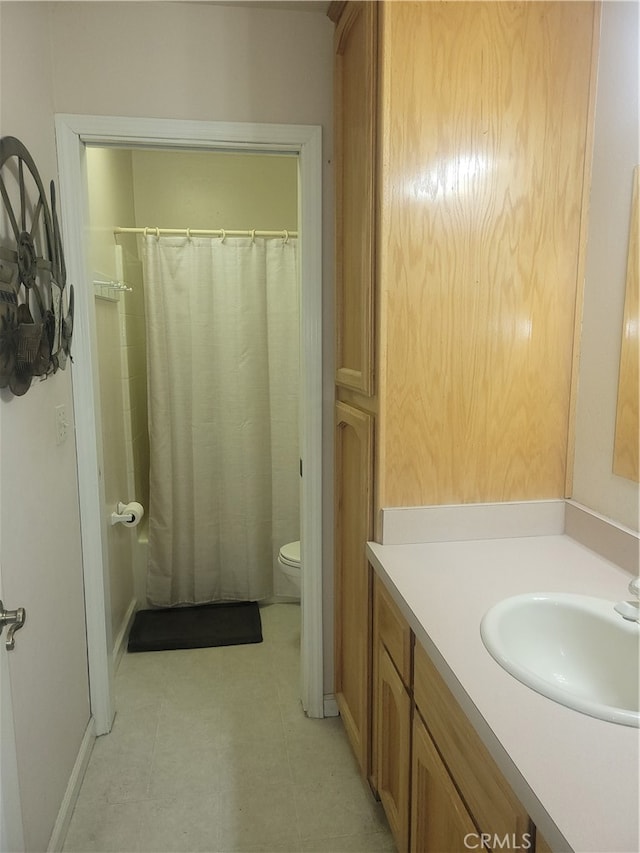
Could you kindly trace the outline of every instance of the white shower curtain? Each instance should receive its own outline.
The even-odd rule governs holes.
[[[299,478],[298,407],[299,339],[296,239],[192,238],[144,236],[144,247],[150,458],[149,556],[147,594],[149,603],[162,606],[229,600],[263,600],[273,595],[277,552],[282,544],[299,539]]]

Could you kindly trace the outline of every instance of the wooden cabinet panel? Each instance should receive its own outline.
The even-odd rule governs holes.
[[[479,842],[479,833],[471,818],[436,749],[422,720],[417,713],[414,718],[413,737],[411,817],[411,853],[458,853],[470,849],[487,849]]]
[[[471,813],[483,832],[516,838],[524,850],[529,849],[529,819],[525,810],[519,802],[486,748],[421,645],[416,642],[414,652],[414,697],[416,705],[432,736]]]
[[[585,166],[595,12],[593,3],[391,2],[382,4],[379,36],[381,61],[381,110],[378,269],[380,292],[378,489],[380,506],[405,506],[563,497],[564,492],[575,310],[583,209],[587,205],[589,168]]]
[[[399,852],[408,850],[409,828],[409,790],[411,755],[411,719],[412,645],[413,636],[408,624],[381,579],[374,575],[373,584],[373,703],[371,774],[373,787],[378,792]]]
[[[346,730],[363,773],[368,773],[370,726],[369,695],[370,691],[371,597],[370,569],[366,555],[366,543],[371,535],[371,510],[373,419],[370,414],[343,403],[336,403],[336,411],[335,562],[335,685],[336,697]]]
[[[375,575],[374,580],[374,639],[386,648],[406,687],[411,688],[411,649],[412,645],[410,628],[382,581]]]
[[[409,782],[411,758],[411,702],[410,697],[389,655],[383,645],[378,641],[375,689],[374,693],[375,711],[375,729],[376,786],[398,849],[402,851],[408,850],[409,826]]]
[[[336,186],[336,316],[337,320],[336,383],[370,396],[373,392],[374,209],[376,92],[376,3],[354,2],[347,4],[341,15],[335,36],[335,88],[334,119]]]

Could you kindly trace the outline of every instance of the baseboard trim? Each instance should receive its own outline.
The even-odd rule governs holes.
[[[47,853],[60,853],[63,849],[69,825],[96,738],[94,717],[91,717],[85,731],[58,814],[47,849]]]
[[[334,717],[339,716],[339,710],[337,702],[334,694],[325,694],[323,698],[324,716],[327,717]]]
[[[117,672],[118,667],[125,649],[128,636],[131,627],[137,610],[137,601],[134,597],[131,602],[122,621],[120,629],[115,639],[113,653],[113,672]]]
[[[271,604],[272,603],[276,604],[281,603],[301,604],[301,598],[298,596],[293,596],[277,593],[272,596]]]

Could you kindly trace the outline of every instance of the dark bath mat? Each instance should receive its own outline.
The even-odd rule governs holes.
[[[129,635],[128,652],[136,652],[170,650],[258,643],[262,642],[261,619],[258,604],[254,602],[224,602],[219,603],[186,607],[143,610],[137,612]]]

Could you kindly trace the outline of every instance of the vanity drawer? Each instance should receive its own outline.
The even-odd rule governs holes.
[[[384,645],[400,676],[405,686],[409,689],[411,682],[411,631],[404,617],[378,576],[374,574],[374,637]]]
[[[416,641],[414,652],[414,698],[416,706],[440,752],[444,761],[480,831],[502,836],[515,834],[523,845],[529,845],[529,819],[527,813],[515,796],[509,785],[421,645]]]

